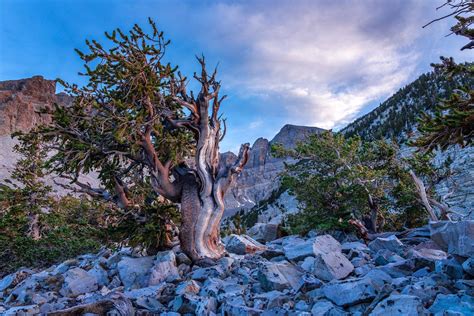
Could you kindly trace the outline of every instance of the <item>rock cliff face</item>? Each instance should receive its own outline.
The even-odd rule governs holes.
[[[18,157],[12,150],[17,141],[11,138],[11,134],[15,132],[27,132],[35,126],[41,124],[48,123],[51,119],[49,115],[39,113],[43,109],[51,109],[55,103],[63,105],[67,105],[71,103],[71,97],[63,93],[55,94],[56,90],[56,84],[54,80],[47,80],[40,76],[36,76],[27,79],[13,80],[0,82],[0,181],[8,177]]]
[[[15,80],[0,82],[0,135],[8,135],[17,131],[28,131],[35,125],[49,122],[50,117],[38,112],[43,108],[51,108],[57,100],[55,93],[55,81],[47,80],[40,76],[36,76],[28,79]]]
[[[284,171],[284,162],[289,162],[290,158],[276,158],[271,155],[271,144],[281,144],[287,149],[291,149],[295,147],[298,142],[303,141],[310,135],[320,133],[325,130],[315,127],[298,126],[287,124],[280,131],[270,142],[264,138],[257,139],[253,145],[250,152],[249,160],[243,171],[237,180],[228,191],[225,197],[226,205],[226,216],[231,215],[242,208],[249,209],[256,205],[258,202],[269,198],[272,193],[279,188],[278,175]],[[224,153],[222,159],[230,159],[233,154],[229,153]]]

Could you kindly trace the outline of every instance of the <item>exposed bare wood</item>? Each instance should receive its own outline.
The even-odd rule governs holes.
[[[34,240],[39,240],[41,239],[41,235],[39,223],[39,214],[30,214],[28,220],[28,230],[27,235],[30,237]]]
[[[364,224],[358,220],[354,219],[351,219],[347,222],[351,225],[354,226],[359,236],[366,241],[370,240],[368,231]]]
[[[417,189],[417,193],[420,198],[422,203],[428,212],[430,217],[430,220],[435,221],[439,220],[438,219],[438,218],[430,204],[427,195],[425,186],[422,180],[416,176],[416,174],[411,170],[410,169],[409,173],[412,178]]]
[[[196,139],[195,170],[190,171],[182,178],[181,205],[182,223],[180,235],[181,247],[193,260],[214,259],[220,258],[224,253],[224,248],[220,241],[219,225],[224,211],[224,205],[223,196],[229,185],[241,171],[248,159],[248,144],[243,145],[236,163],[232,166],[226,166],[219,170],[219,143],[226,132],[221,130],[221,121],[218,114],[223,97],[219,97],[220,83],[216,79],[217,69],[209,76],[206,70],[206,65],[204,57],[197,57],[201,67],[200,75],[194,74],[194,78],[202,84],[198,96],[186,95],[185,80],[181,75],[178,80],[172,81],[172,88],[173,100],[190,111],[189,118],[177,120],[170,117],[166,119],[176,128],[186,128],[194,133]]]
[[[48,313],[48,315],[55,316],[79,316],[87,314],[106,315],[113,310],[115,311],[114,315],[123,316],[135,315],[135,310],[132,304],[129,299],[125,298],[122,294],[115,292],[108,295],[105,299],[97,301],[92,303],[79,305],[69,308],[61,310]]]

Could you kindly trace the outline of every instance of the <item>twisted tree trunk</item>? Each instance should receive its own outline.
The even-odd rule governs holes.
[[[230,185],[236,176],[240,173],[248,158],[249,144],[244,144],[235,163],[229,166],[222,166],[218,171],[219,161],[219,154],[216,148],[218,146],[212,141],[216,138],[213,131],[208,142],[203,141],[196,154],[196,170],[189,170],[187,174],[182,177],[181,212],[182,222],[180,230],[180,241],[182,250],[190,256],[192,260],[211,259],[219,259],[224,253],[224,247],[220,240],[220,224],[225,207],[224,202],[224,195]]]
[[[193,261],[204,259],[217,259],[223,256],[225,250],[220,240],[220,224],[224,210],[224,194],[234,179],[242,170],[248,159],[249,144],[242,145],[237,159],[232,165],[220,166],[219,161],[219,143],[225,135],[225,121],[221,121],[218,115],[221,101],[226,97],[219,98],[220,83],[215,79],[216,71],[209,77],[206,71],[204,58],[198,58],[202,68],[201,76],[194,76],[201,84],[201,90],[197,98],[186,93],[185,78],[172,82],[172,93],[176,102],[190,111],[190,117],[185,120],[177,120],[168,116],[168,120],[174,127],[186,127],[194,134],[196,142],[195,169],[189,169],[185,175],[180,178],[181,196],[180,200],[181,204],[182,223],[180,231],[180,241],[182,250],[191,257]],[[224,131],[221,131],[221,122],[224,122]]]

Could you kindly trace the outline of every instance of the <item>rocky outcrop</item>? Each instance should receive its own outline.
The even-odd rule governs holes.
[[[426,315],[472,315],[474,311],[474,280],[471,273],[472,259],[459,256],[455,248],[447,248],[447,254],[428,238],[419,238],[419,231],[430,231],[426,228],[395,234],[401,239],[385,238],[368,247],[361,240],[349,235],[338,241],[330,235],[288,236],[266,243],[264,247],[250,251],[241,251],[246,247],[233,247],[236,241],[254,245],[258,243],[247,236],[233,236],[227,239],[228,256],[214,262],[191,263],[179,247],[150,256],[137,257],[138,253],[126,248],[113,252],[105,249],[96,254],[83,255],[43,271],[24,269],[0,279],[0,315],[46,314],[51,315],[83,315],[89,313],[103,315],[164,315],[192,314],[199,315]],[[320,274],[321,266],[308,269],[308,263],[316,264],[318,255],[324,259],[318,263],[334,275],[330,278]],[[340,273],[334,269],[344,261],[357,268]],[[378,262],[377,258],[382,250],[392,255],[392,262]],[[436,250],[445,255],[432,257],[427,250]],[[290,251],[291,245],[306,245],[295,252]],[[460,238],[465,237],[466,230],[457,230]],[[432,237],[437,240],[435,231]]]
[[[325,130],[317,127],[299,126],[288,124],[283,127],[275,137],[271,140],[270,144],[281,144],[284,148],[289,149],[293,149],[297,144],[299,142],[305,141],[309,136],[322,133]]]
[[[51,109],[54,103],[66,103],[70,102],[68,96],[63,94],[58,98],[55,93],[56,89],[56,82],[53,80],[47,80],[40,76],[36,76],[31,78],[18,80],[13,80],[0,82],[0,136],[9,135],[16,131],[26,132],[36,125],[50,122],[50,116],[39,113],[43,109]]]
[[[462,221],[456,222],[448,221],[430,222],[430,232],[432,240],[443,250],[456,255],[466,257],[474,257],[474,221]]]
[[[46,124],[51,121],[51,116],[40,112],[44,109],[50,109],[56,104],[63,106],[68,106],[72,104],[73,98],[63,92],[56,94],[56,82],[53,80],[47,80],[40,76],[36,76],[28,79],[13,80],[0,82],[0,182],[6,179],[9,179],[19,155],[13,149],[18,142],[10,136],[15,132],[27,132],[39,124]],[[65,190],[63,187],[56,185],[54,181],[67,183],[68,180],[59,180],[53,175],[49,175],[45,178],[45,182],[56,190],[59,195],[65,194]],[[81,175],[81,181],[88,182],[94,184],[98,182],[96,175],[92,174],[90,175]]]
[[[318,134],[325,130],[315,127],[299,126],[287,124],[280,131],[270,142],[264,138],[257,139],[252,146],[249,155],[249,160],[241,174],[225,195],[226,209],[226,216],[232,215],[237,211],[241,209],[249,209],[255,206],[259,202],[269,198],[271,194],[279,188],[278,176],[284,171],[284,163],[293,161],[289,158],[277,158],[272,156],[270,147],[274,144],[282,144],[284,148],[291,149],[295,147],[298,142],[303,141],[310,135]],[[233,161],[235,155],[230,153],[224,153],[221,159]]]
[[[50,115],[39,113],[44,109],[51,109],[55,103],[67,106],[72,103],[72,98],[68,95],[64,93],[55,94],[56,90],[56,82],[53,80],[47,80],[40,76],[35,76],[31,78],[16,80],[4,81],[0,82],[0,181],[9,177],[18,155],[12,150],[17,141],[11,138],[11,134],[15,132],[26,132],[32,129],[35,125],[49,123],[51,119]]]

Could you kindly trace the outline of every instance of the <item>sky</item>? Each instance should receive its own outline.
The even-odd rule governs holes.
[[[337,130],[376,107],[388,97],[423,73],[431,70],[430,63],[437,62],[440,56],[453,56],[458,61],[472,61],[472,52],[459,50],[465,40],[454,35],[446,37],[453,22],[451,18],[422,29],[424,24],[446,12],[436,9],[444,0],[303,0],[205,1],[111,0],[0,0],[0,80],[11,80],[41,75],[48,79],[60,78],[71,83],[85,84],[84,78],[78,75],[83,66],[73,48],[85,49],[85,39],[94,39],[105,43],[104,31],[110,31],[118,27],[125,31],[131,29],[134,22],[146,28],[148,16],[154,19],[171,43],[165,58],[190,78],[199,68],[194,55],[205,54],[209,66],[218,65],[223,92],[228,95],[221,109],[227,119],[228,132],[221,145],[221,151],[237,151],[241,142],[253,142],[259,137],[272,138],[284,124],[305,125]]]

